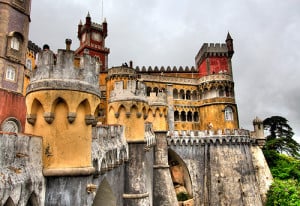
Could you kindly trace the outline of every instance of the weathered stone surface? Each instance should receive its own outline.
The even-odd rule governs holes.
[[[9,197],[15,205],[25,205],[32,201],[37,205],[43,205],[44,201],[44,195],[45,191],[44,180],[42,173],[41,154],[42,150],[42,139],[39,137],[10,133],[0,133],[0,196],[0,205],[6,204],[5,203]]]
[[[257,174],[256,174],[252,158],[254,157],[251,152],[252,146],[249,141],[242,141],[239,143],[229,142],[226,144],[221,144],[222,141],[217,141],[209,143],[209,141],[203,144],[195,145],[169,145],[170,149],[177,153],[185,162],[191,177],[193,194],[195,205],[249,205],[254,206],[262,205],[262,201],[260,187],[256,179]],[[262,173],[260,177],[265,177]],[[260,155],[259,159],[264,158]]]

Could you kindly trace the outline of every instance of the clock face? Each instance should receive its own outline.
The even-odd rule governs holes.
[[[101,39],[101,35],[98,33],[93,32],[92,35],[92,39],[95,41],[100,41]]]

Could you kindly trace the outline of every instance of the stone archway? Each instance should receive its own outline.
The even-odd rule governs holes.
[[[92,205],[95,206],[117,206],[116,197],[115,197],[109,184],[106,179],[103,179],[103,180],[100,185],[99,184],[98,190],[95,197]]]
[[[168,162],[170,167],[170,171],[175,191],[178,201],[193,201],[192,184],[189,172],[187,167],[185,163],[177,153],[171,149],[168,149]]]

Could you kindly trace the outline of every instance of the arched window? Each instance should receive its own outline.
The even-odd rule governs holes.
[[[178,91],[175,87],[173,90],[173,99],[178,99]]]
[[[192,93],[192,100],[197,100],[197,93],[195,89]]]
[[[147,87],[147,96],[150,96],[151,90],[152,90],[151,87]]]
[[[233,109],[230,107],[228,106],[226,107],[224,113],[225,111],[225,121],[232,121],[233,119]]]
[[[187,90],[186,93],[186,99],[189,100],[191,99],[191,94],[190,90]]]
[[[219,95],[221,97],[225,96],[224,95],[224,91],[223,87],[218,87]]]
[[[185,111],[182,111],[180,117],[181,121],[186,121],[186,115]]]
[[[174,121],[179,121],[179,113],[180,112],[176,111],[174,113]]]
[[[14,36],[13,36],[11,40],[11,49],[17,50],[18,51],[20,46],[20,42],[18,38]]]
[[[198,122],[199,121],[199,117],[198,112],[194,112],[193,118],[194,122]]]
[[[31,59],[26,59],[26,68],[30,70],[32,70],[32,64]]]
[[[180,92],[180,99],[185,99],[185,93],[183,89],[181,89]]]
[[[154,91],[157,97],[157,95],[159,90],[156,86],[153,90],[153,93]]]
[[[193,118],[192,116],[192,112],[190,110],[187,114],[187,121],[192,122]]]

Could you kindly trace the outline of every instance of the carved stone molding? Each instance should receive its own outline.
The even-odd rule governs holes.
[[[70,124],[74,122],[76,118],[76,113],[70,112],[67,117],[68,120]]]
[[[32,125],[34,125],[36,121],[36,114],[27,114],[26,118],[28,123]]]
[[[148,115],[146,114],[144,114],[144,120],[148,118]]]
[[[129,118],[130,118],[131,114],[131,112],[126,112],[126,117]]]
[[[141,112],[137,112],[136,117],[139,118],[143,115],[142,114]]]
[[[93,125],[95,121],[95,117],[92,115],[86,115],[85,117],[85,121],[86,125]]]
[[[47,123],[50,124],[52,123],[55,117],[54,113],[50,112],[45,112],[44,114],[44,118]]]

